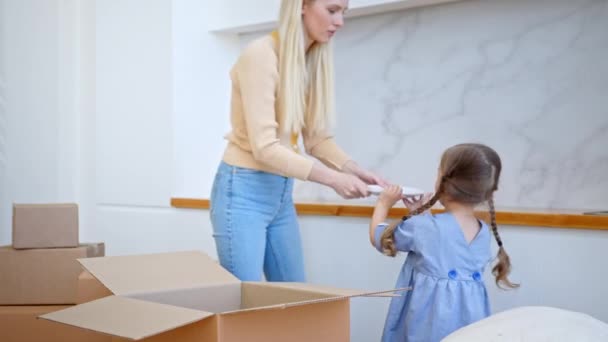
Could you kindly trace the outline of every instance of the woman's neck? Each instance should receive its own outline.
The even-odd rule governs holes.
[[[311,48],[315,43],[315,41],[311,39],[310,39],[308,35],[305,35],[305,52],[308,53]]]

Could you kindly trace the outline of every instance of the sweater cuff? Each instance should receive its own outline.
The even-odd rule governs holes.
[[[343,166],[352,158],[348,155],[337,145],[333,139],[328,139],[315,146],[311,154],[318,159],[328,166],[338,170],[342,170]]]

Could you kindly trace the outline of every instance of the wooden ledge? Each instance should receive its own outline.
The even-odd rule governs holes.
[[[601,230],[608,230],[608,215],[586,215],[581,212],[576,212],[541,210],[510,210],[500,210],[496,212],[497,223],[501,225],[509,225],[539,227],[584,229]],[[319,204],[297,203],[296,207],[298,214],[303,215],[333,216],[348,217],[372,217],[373,206],[337,204]],[[209,200],[205,199],[179,198],[171,198],[171,206],[176,208],[199,209],[209,209]],[[390,210],[390,216],[394,218],[402,217],[407,214],[407,209],[401,208],[395,208]],[[480,218],[488,220],[488,212],[478,212]],[[444,210],[433,210],[436,214]]]

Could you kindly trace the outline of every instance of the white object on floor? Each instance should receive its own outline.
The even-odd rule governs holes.
[[[582,313],[549,307],[528,306],[513,309],[498,313],[454,332],[442,340],[442,342],[565,342],[608,342],[608,324]]]
[[[419,189],[410,187],[405,187],[405,185],[402,189],[403,197],[413,197],[421,195],[425,194],[424,193],[424,191]],[[384,190],[382,186],[376,185],[368,185],[367,188],[369,192],[373,195],[378,195]]]

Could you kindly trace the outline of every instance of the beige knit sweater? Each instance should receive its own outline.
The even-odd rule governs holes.
[[[271,35],[266,35],[250,43],[244,50],[230,72],[232,83],[231,112],[231,132],[226,135],[228,143],[222,158],[227,164],[274,173],[284,176],[306,180],[311,172],[313,160],[300,154],[297,147],[297,135],[285,133],[279,125],[281,115],[278,111],[276,97],[279,81],[277,44]],[[307,153],[313,156],[328,166],[339,170],[350,158],[339,148],[330,134],[326,133],[308,134],[307,129],[300,132]]]

